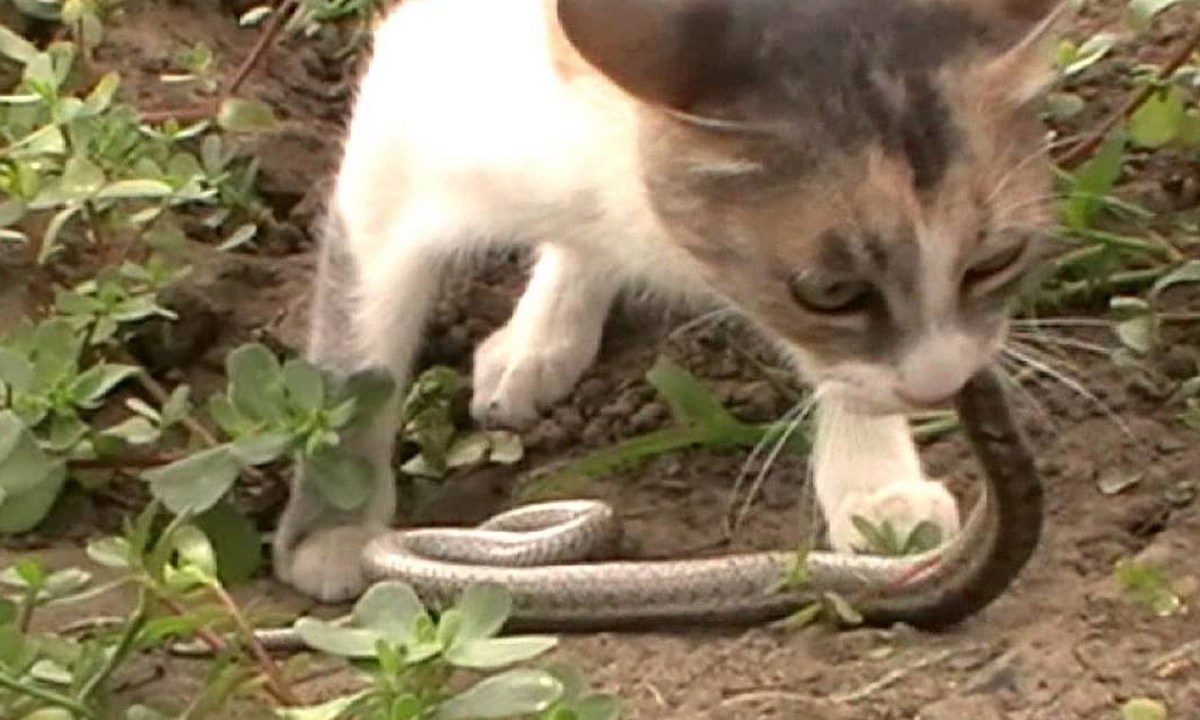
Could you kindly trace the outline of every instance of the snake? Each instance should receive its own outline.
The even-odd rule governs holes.
[[[598,500],[556,500],[533,503],[502,512],[476,526],[399,529],[379,535],[366,545],[360,559],[369,582],[400,581],[409,584],[426,604],[452,604],[472,584],[496,584],[506,588],[514,600],[506,629],[596,631],[716,624],[752,624],[785,618],[796,610],[835,593],[848,600],[866,625],[885,626],[900,622],[928,631],[955,624],[985,608],[1008,588],[1028,562],[1040,540],[1043,521],[1043,489],[1028,442],[1014,418],[1000,377],[993,367],[974,374],[955,397],[956,412],[983,476],[983,490],[957,535],[937,547],[914,555],[892,556],[821,551],[756,551],[709,557],[657,560],[615,559],[623,531],[613,508]],[[258,640],[271,649],[304,647],[295,630],[287,627],[257,630]],[[804,582],[782,583],[783,576],[800,562]]]

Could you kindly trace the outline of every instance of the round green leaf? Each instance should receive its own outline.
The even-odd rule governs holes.
[[[1167,709],[1161,702],[1147,698],[1134,698],[1127,701],[1121,708],[1122,720],[1167,720],[1168,716]]]
[[[558,639],[552,636],[536,636],[535,635],[499,638],[484,638],[473,640],[457,641],[444,650],[445,659],[455,666],[474,669],[492,669],[524,661],[545,653],[557,645]]]
[[[336,447],[326,447],[309,457],[305,465],[305,480],[312,483],[333,506],[342,510],[352,510],[361,506],[369,499],[371,491],[372,466],[362,458],[350,454]]]
[[[357,626],[371,629],[380,638],[394,644],[410,644],[414,639],[414,632],[420,619],[431,620],[423,604],[411,586],[403,582],[387,581],[372,585],[354,605],[352,616]]]
[[[461,616],[461,620],[453,639],[460,641],[473,640],[493,637],[499,632],[511,614],[513,602],[510,592],[501,585],[492,583],[469,585],[464,591],[456,607]]]
[[[376,644],[381,638],[380,633],[374,629],[355,627],[342,627],[313,618],[304,617],[297,620],[293,626],[300,638],[310,647],[336,656],[354,658],[374,658]]]
[[[253,522],[234,508],[229,502],[222,500],[207,511],[196,517],[194,522],[208,537],[216,557],[219,578],[223,584],[232,586],[250,579],[262,564],[263,557],[262,538]]]
[[[321,408],[324,400],[324,381],[319,371],[311,365],[301,360],[291,359],[283,367],[283,376],[284,386],[290,398],[295,405],[305,410],[314,411]]]
[[[217,122],[223,129],[233,132],[260,132],[274,129],[278,123],[270,106],[259,100],[240,98],[229,98],[223,102],[218,113]]]
[[[150,483],[151,493],[176,515],[188,512],[199,513],[208,509],[226,494],[238,476],[241,465],[230,445],[226,444],[207,449],[171,464],[144,472],[142,478]]]
[[[1158,148],[1166,145],[1175,139],[1179,133],[1185,118],[1185,103],[1179,88],[1171,86],[1163,90],[1156,92],[1130,116],[1128,124],[1131,139],[1137,144],[1147,148]]]
[[[559,681],[545,671],[526,669],[516,669],[485,679],[464,692],[442,703],[434,714],[435,720],[487,720],[534,714],[543,711],[549,707],[561,696],[563,689]]]

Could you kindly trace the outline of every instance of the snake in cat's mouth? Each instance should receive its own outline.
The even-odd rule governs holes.
[[[960,533],[942,546],[918,555],[898,557],[812,552],[805,554],[807,581],[800,587],[780,591],[781,579],[798,554],[784,551],[753,552],[709,558],[644,561],[603,561],[605,551],[615,548],[620,529],[610,507],[591,500],[549,502],[525,506],[497,515],[478,527],[401,530],[379,536],[366,546],[362,559],[372,581],[397,580],[408,582],[427,603],[450,603],[471,583],[498,583],[512,593],[515,607],[510,626],[531,629],[604,630],[671,625],[747,624],[780,618],[832,591],[848,599],[869,625],[901,621],[925,629],[953,624],[981,610],[1006,590],[1027,562],[1038,543],[1043,520],[1043,490],[1028,443],[1015,422],[998,376],[990,368],[973,377],[955,400],[960,420],[985,477],[984,490]],[[260,630],[259,640],[277,650],[301,645],[294,630]]]

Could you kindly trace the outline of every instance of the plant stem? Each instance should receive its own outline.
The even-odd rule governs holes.
[[[1043,309],[1056,307],[1085,299],[1104,290],[1125,291],[1140,289],[1151,284],[1167,272],[1171,268],[1149,268],[1115,273],[1102,280],[1083,280],[1065,283],[1057,288],[1040,294],[1035,301],[1035,309]]]
[[[237,604],[224,588],[218,583],[213,583],[210,587],[234,621],[243,640],[255,658],[268,681],[268,687],[273,688],[272,694],[286,706],[299,706],[301,702],[285,679],[278,666],[255,636],[253,631]]]
[[[96,692],[108,679],[120,664],[124,662],[131,650],[138,634],[146,622],[147,590],[144,588],[139,591],[136,607],[128,620],[116,645],[103,666],[99,671],[90,677],[77,694],[77,701],[81,704],[86,704]]]
[[[298,0],[281,0],[272,14],[271,18],[248,55],[235,72],[226,88],[216,100],[203,105],[186,108],[150,110],[141,113],[140,118],[143,123],[156,124],[172,120],[183,122],[210,119],[218,114],[223,102],[236,94],[257,65],[288,19],[298,7]]]
[[[101,458],[69,460],[68,465],[73,469],[115,469],[138,468],[153,468],[168,464],[182,459],[183,455],[173,454],[161,454],[145,457]]]
[[[97,718],[95,711],[62,694],[33,685],[27,685],[7,674],[4,670],[0,670],[0,686],[17,693],[63,709],[83,718]]]
[[[1160,84],[1168,80],[1189,58],[1200,46],[1200,28],[1198,28],[1183,45],[1158,71],[1154,80],[1146,85],[1126,102],[1124,106],[1108,118],[1100,127],[1061,156],[1057,161],[1060,166],[1067,169],[1073,169],[1088,159],[1104,141],[1108,134],[1124,120],[1130,117],[1152,97]]]

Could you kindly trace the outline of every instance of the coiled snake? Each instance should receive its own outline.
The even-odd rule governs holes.
[[[476,528],[442,528],[395,531],[376,538],[365,548],[362,560],[371,580],[401,580],[410,584],[426,602],[452,602],[469,583],[487,582],[505,585],[514,597],[514,613],[509,627],[580,630],[709,623],[754,623],[782,617],[831,590],[849,599],[870,625],[902,621],[926,629],[952,624],[982,609],[1005,590],[1025,565],[1039,541],[1043,517],[1043,491],[1027,442],[1014,420],[998,376],[989,368],[974,377],[955,400],[960,420],[986,478],[984,491],[957,537],[921,555],[897,557],[810,552],[805,557],[808,580],[801,588],[779,591],[780,581],[797,553],[780,551],[746,553],[701,559],[596,562],[614,549],[621,530],[610,507],[591,500],[538,503],[499,514]],[[272,648],[294,647],[299,639],[291,629],[259,631],[259,639]]]

